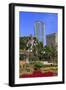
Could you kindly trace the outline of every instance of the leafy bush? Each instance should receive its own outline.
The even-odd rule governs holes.
[[[25,60],[26,56],[25,54],[20,54],[20,60]]]
[[[44,65],[44,64],[40,62],[36,62],[34,65],[34,67],[39,68],[43,67]]]

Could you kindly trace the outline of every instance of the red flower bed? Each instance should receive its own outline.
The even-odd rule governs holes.
[[[41,73],[43,72],[38,71],[36,72],[31,73],[33,74],[24,74],[20,76],[20,78],[24,78],[37,77],[47,77],[52,76],[56,76],[58,74],[48,71],[50,72]]]

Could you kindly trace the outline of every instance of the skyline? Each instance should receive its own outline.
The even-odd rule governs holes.
[[[29,36],[31,33],[33,37],[34,35],[34,23],[37,21],[42,21],[45,25],[44,38],[44,44],[46,44],[46,35],[49,34],[58,32],[58,17],[57,13],[47,13],[43,12],[45,13],[31,12],[20,12],[19,15],[19,32],[20,30],[19,35],[20,37],[25,36]]]

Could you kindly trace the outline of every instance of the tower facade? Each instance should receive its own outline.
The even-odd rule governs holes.
[[[39,40],[37,41],[41,41],[43,44],[44,47],[44,32],[45,26],[43,22],[41,21],[36,21],[34,25],[34,36]]]
[[[54,33],[46,35],[46,44],[51,47],[52,46],[58,46],[58,33]]]

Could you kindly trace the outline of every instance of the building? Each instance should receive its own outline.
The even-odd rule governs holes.
[[[34,35],[38,40],[39,41],[43,42],[43,47],[44,45],[44,34],[45,26],[43,22],[41,21],[36,21],[34,24]]]
[[[58,44],[58,33],[54,33],[46,35],[46,45],[51,46],[56,46],[57,48]]]

